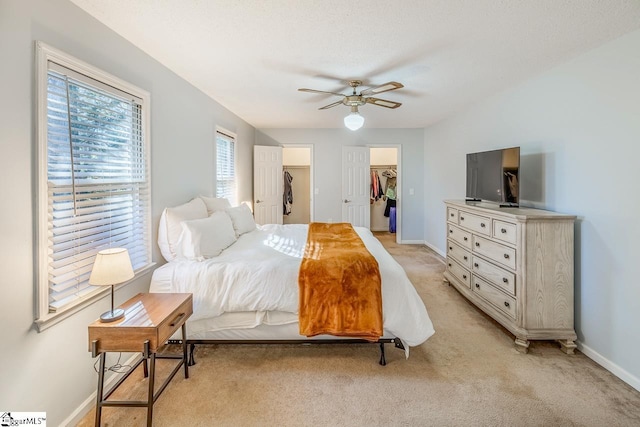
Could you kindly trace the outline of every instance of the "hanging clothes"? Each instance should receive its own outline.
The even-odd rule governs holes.
[[[386,177],[386,180],[384,192],[384,196],[388,199],[396,200],[396,194],[397,174],[396,170],[392,169],[388,169],[381,173]]]
[[[397,171],[394,169],[389,168],[383,172],[382,173],[383,176],[390,178],[396,178],[397,176]]]
[[[292,210],[293,197],[292,184],[293,178],[289,172],[285,170],[283,174],[284,182],[283,205],[283,212],[285,216],[291,214]]]
[[[376,201],[383,197],[384,193],[382,187],[381,181],[377,170],[371,169],[371,174],[370,197],[370,203],[372,204]]]
[[[371,169],[370,172],[370,203],[373,204],[374,202],[376,189],[375,188],[376,184],[375,179],[375,174],[373,169]]]
[[[388,198],[384,213],[385,218],[386,217],[389,217],[391,208],[396,208],[396,200],[394,199],[390,199]]]
[[[387,203],[385,208],[384,217],[390,217],[390,213],[391,209],[396,207],[396,201],[397,195],[396,191],[397,179],[397,173],[395,169],[390,168],[381,173],[386,179],[384,194],[386,198]]]

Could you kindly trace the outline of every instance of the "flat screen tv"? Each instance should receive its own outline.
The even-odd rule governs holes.
[[[466,200],[495,202],[503,206],[519,206],[519,189],[520,151],[520,147],[508,148],[467,154],[466,163]]]

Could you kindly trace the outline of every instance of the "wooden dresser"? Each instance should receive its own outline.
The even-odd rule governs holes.
[[[481,202],[445,201],[447,212],[447,267],[444,274],[445,280],[473,303],[515,335],[515,343],[518,350],[527,353],[530,340],[558,340],[563,351],[571,355],[575,347],[576,334],[574,328],[574,224],[575,216],[528,208],[502,208],[494,204]]]

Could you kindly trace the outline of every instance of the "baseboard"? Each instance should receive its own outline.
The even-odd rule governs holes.
[[[402,240],[401,239],[400,244],[424,244],[424,241],[420,240]]]
[[[82,418],[83,418],[95,407],[97,395],[97,389],[77,408],[64,420],[62,421],[60,425],[65,427],[78,425]],[[104,382],[104,389],[109,390],[110,386],[120,378],[120,375],[112,375]],[[133,365],[139,356],[139,353],[135,353],[122,365]]]
[[[440,249],[433,245],[425,241],[424,244],[429,248],[437,253],[444,258],[446,258],[446,253],[440,250]]]
[[[577,349],[595,362],[632,387],[640,392],[640,379],[606,358],[591,348],[576,340]]]

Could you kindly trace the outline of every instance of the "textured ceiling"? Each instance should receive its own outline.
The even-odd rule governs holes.
[[[425,127],[487,96],[533,76],[580,53],[640,27],[640,0],[404,0],[400,1],[356,0],[71,0],[77,5],[255,127],[260,128],[339,128],[349,108],[343,105],[319,112],[319,107],[341,99],[335,96],[297,92],[302,87],[344,93],[348,92],[347,80],[359,79],[373,86],[395,79],[406,87],[377,96],[404,104],[395,111],[370,104],[360,108],[367,128],[408,128]]]

